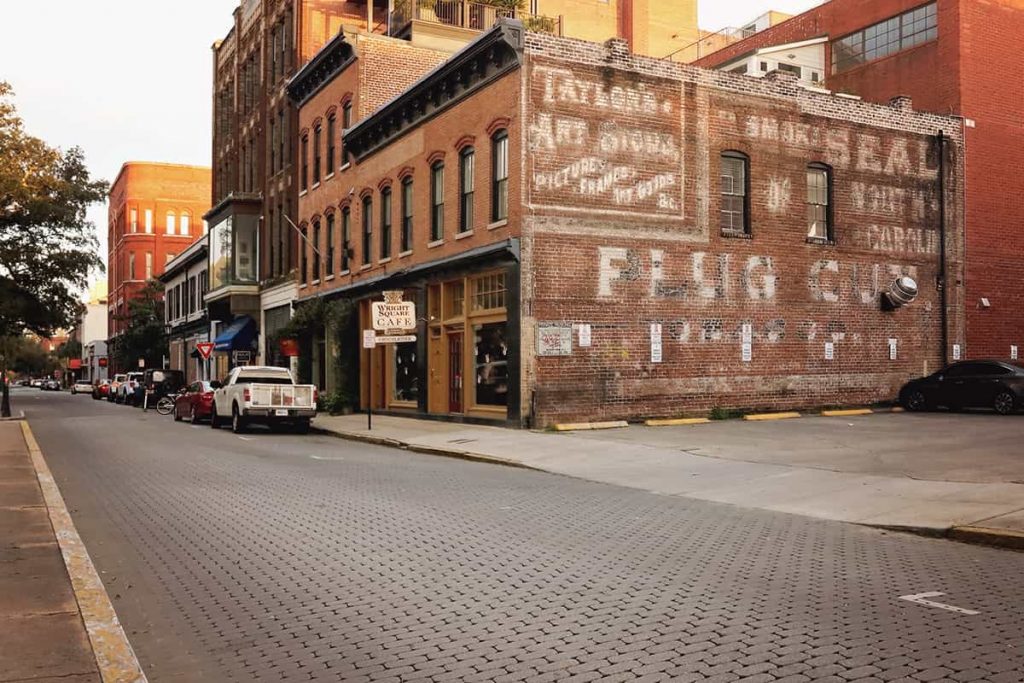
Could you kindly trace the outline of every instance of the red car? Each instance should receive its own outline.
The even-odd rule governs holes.
[[[210,418],[212,411],[213,391],[220,386],[220,382],[197,381],[187,386],[183,393],[179,394],[175,401],[174,416],[175,421],[180,421],[187,417],[192,424],[198,424],[201,420]]]

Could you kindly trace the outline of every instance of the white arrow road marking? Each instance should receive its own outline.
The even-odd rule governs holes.
[[[343,461],[345,457],[339,456],[330,456],[310,455],[309,457],[313,459],[328,461]]]
[[[923,605],[937,608],[957,613],[968,615],[978,615],[980,612],[938,602],[928,599],[945,595],[943,592],[928,592],[924,593],[901,596],[899,599]]]

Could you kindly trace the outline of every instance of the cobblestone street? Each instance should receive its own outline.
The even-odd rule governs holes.
[[[255,430],[245,437],[175,423],[169,418],[79,397],[33,393],[22,398],[30,423],[150,681],[190,680],[457,681],[676,681],[939,680],[1019,683],[1024,677],[1024,554],[648,493],[512,468],[427,456],[318,436],[298,437]],[[930,600],[979,612],[965,614],[899,598],[923,593],[942,593]]]

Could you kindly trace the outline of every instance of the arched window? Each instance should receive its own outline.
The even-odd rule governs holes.
[[[720,227],[723,232],[729,234],[750,234],[749,197],[749,157],[742,153],[733,151],[726,151],[721,154],[720,165]]]
[[[188,236],[190,233],[190,214],[186,212],[181,215],[180,220],[180,233],[185,236]]]
[[[321,231],[321,223],[319,219],[313,220],[312,255],[312,272],[311,276],[314,282],[318,282],[321,278],[321,260],[320,256],[322,252]]]
[[[313,186],[319,184],[321,179],[322,157],[322,130],[319,124],[314,128],[313,147]]]
[[[334,173],[335,169],[335,151],[336,117],[334,112],[327,117],[326,151],[326,175],[330,175]]]
[[[436,161],[431,167],[431,241],[436,241],[442,239],[444,234],[444,161]]]
[[[305,191],[308,189],[309,165],[308,148],[308,135],[302,136],[300,145],[301,163],[300,190]]]
[[[495,222],[508,219],[508,186],[509,164],[509,143],[507,130],[502,129],[495,132],[491,139],[492,149],[492,177],[491,200],[491,221]]]
[[[390,258],[391,254],[391,237],[392,215],[392,191],[390,186],[381,189],[381,213],[380,236],[380,260]]]
[[[407,252],[412,250],[413,212],[413,180],[411,176],[407,176],[402,181],[401,192],[402,190],[401,201],[402,214],[401,229],[401,252]]]
[[[832,241],[834,237],[832,221],[832,185],[831,168],[825,164],[817,163],[810,163],[807,168],[807,215],[808,239],[820,241]]]
[[[325,273],[326,276],[333,276],[334,272],[335,250],[334,244],[335,238],[335,214],[332,212],[326,215],[326,240],[324,249]]]
[[[347,206],[341,211],[341,272],[344,273],[350,271],[350,266],[349,262],[350,256],[351,224],[351,209]]]
[[[175,235],[176,229],[176,214],[172,211],[168,211],[166,214],[166,235]]]
[[[459,217],[459,233],[473,230],[475,183],[475,149],[471,146],[466,146],[460,151],[459,160],[459,188],[460,194]]]
[[[363,198],[362,203],[363,216],[362,217],[363,225],[362,264],[366,265],[370,264],[372,259],[372,196],[368,195]]]

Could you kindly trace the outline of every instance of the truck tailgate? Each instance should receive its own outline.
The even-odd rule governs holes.
[[[249,384],[250,396],[249,404],[254,407],[265,408],[314,408],[313,395],[313,385],[307,385],[256,384]]]

